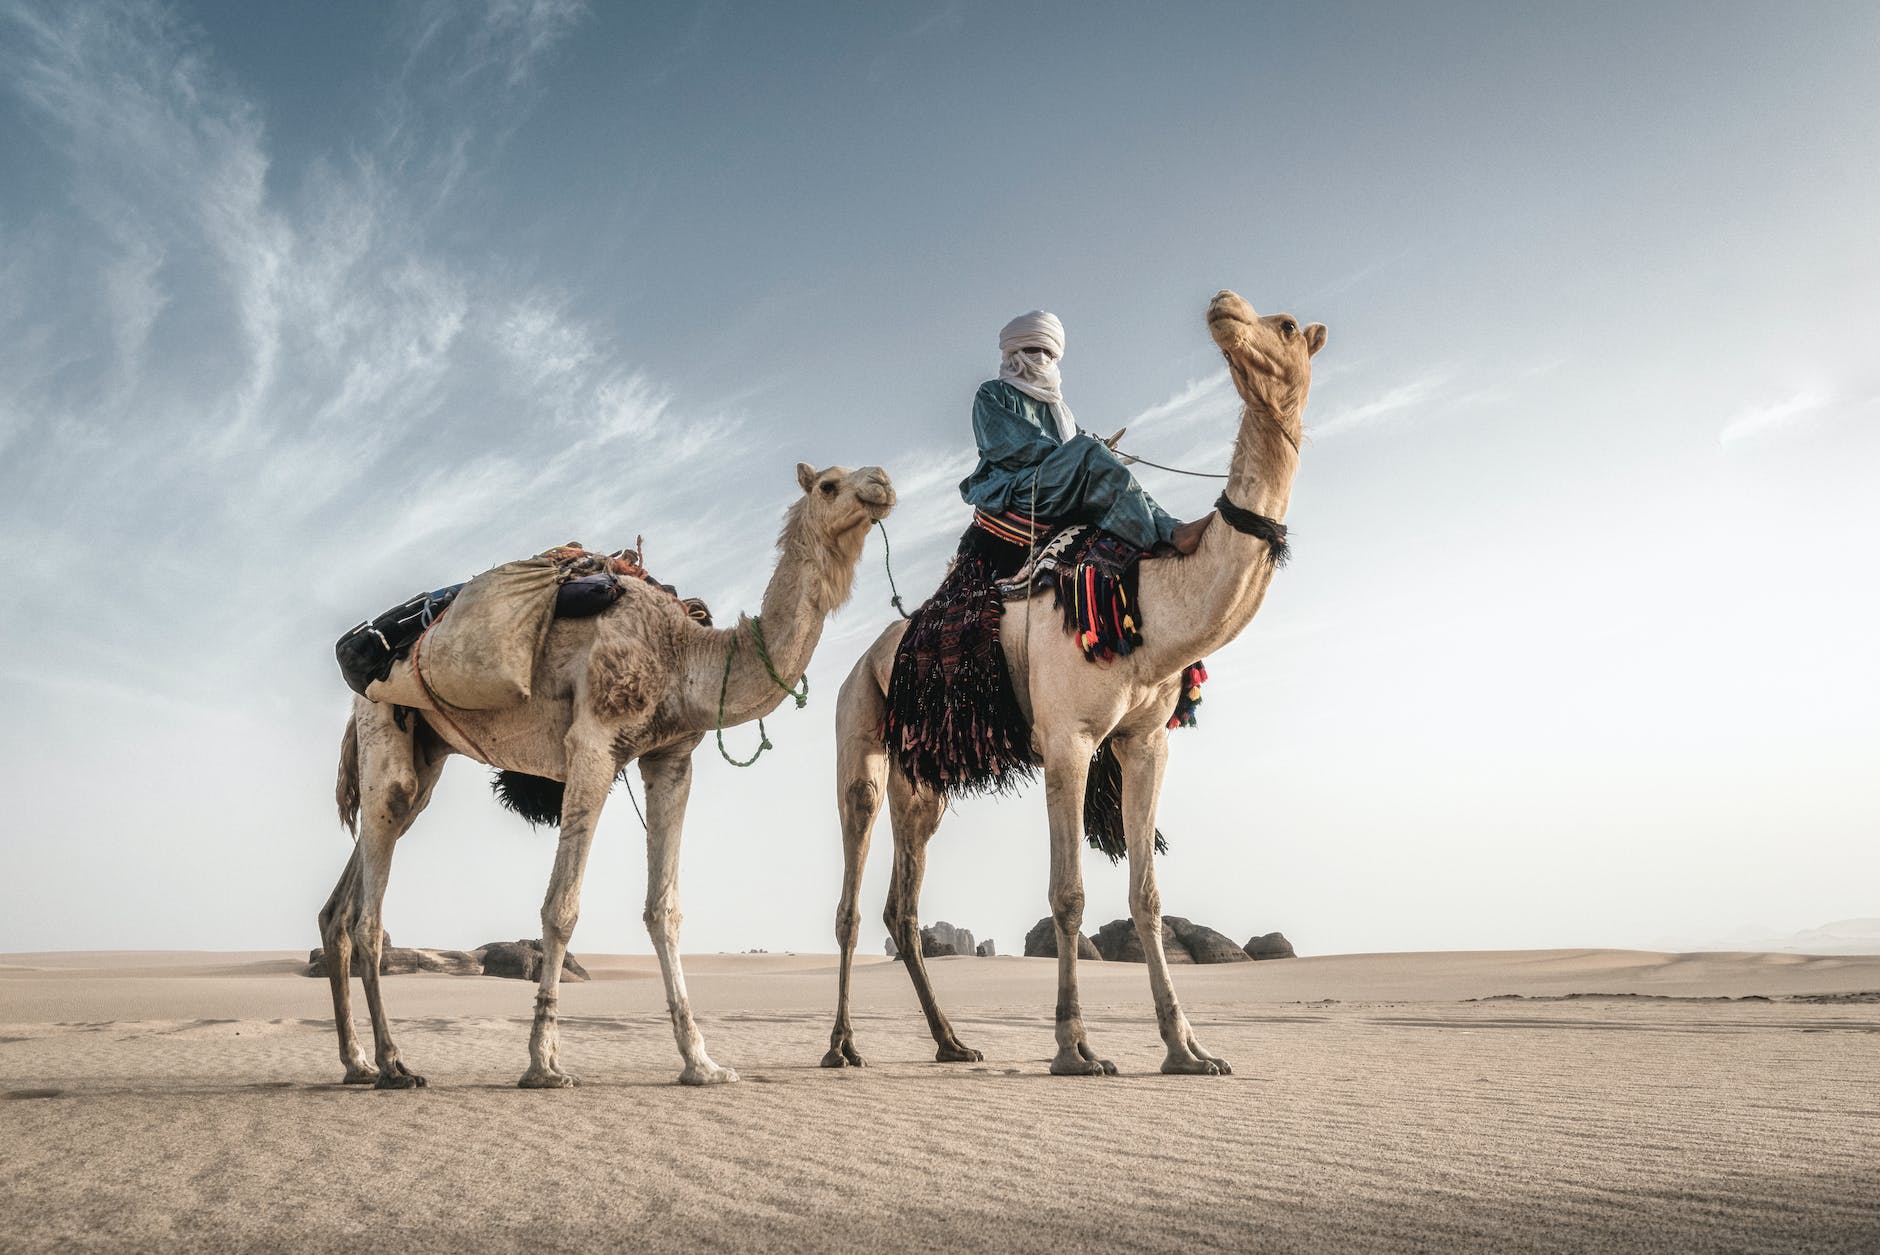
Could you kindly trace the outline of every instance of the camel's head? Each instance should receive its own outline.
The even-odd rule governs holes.
[[[806,524],[821,537],[832,540],[852,532],[865,529],[888,515],[895,503],[895,494],[887,473],[875,465],[852,470],[839,466],[819,470],[800,462],[795,470],[805,498],[800,505]]]
[[[1246,402],[1276,413],[1299,414],[1303,409],[1311,378],[1311,359],[1325,344],[1328,330],[1321,324],[1301,325],[1291,314],[1276,314],[1260,317],[1244,299],[1231,291],[1221,290],[1212,301],[1206,314],[1210,332],[1225,358],[1237,390]]]
[[[846,602],[869,529],[892,510],[896,497],[888,475],[879,467],[848,468],[833,467],[818,471],[805,463],[797,464],[797,478],[804,494],[790,510],[778,545],[787,557],[792,555],[817,573],[821,587],[816,600],[827,611]]]

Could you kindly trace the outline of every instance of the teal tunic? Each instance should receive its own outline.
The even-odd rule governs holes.
[[[965,503],[995,514],[1012,511],[1054,521],[1092,523],[1145,550],[1170,539],[1179,523],[1146,494],[1117,456],[1101,441],[1080,431],[1067,442],[1061,441],[1047,406],[1000,379],[983,383],[974,399],[973,424],[980,460],[974,471],[959,485]]]

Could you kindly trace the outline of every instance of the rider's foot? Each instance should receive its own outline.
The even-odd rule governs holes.
[[[1173,533],[1171,543],[1176,552],[1184,556],[1191,555],[1196,551],[1203,535],[1214,517],[1213,512],[1194,520],[1180,524]]]

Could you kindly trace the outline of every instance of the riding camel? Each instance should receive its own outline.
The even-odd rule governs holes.
[[[611,787],[628,764],[637,762],[646,792],[648,886],[644,918],[659,960],[686,1084],[734,1083],[738,1074],[709,1058],[690,1009],[678,948],[680,835],[692,777],[691,754],[708,732],[757,719],[773,710],[805,670],[830,613],[847,600],[869,530],[895,503],[889,477],[878,467],[816,469],[797,465],[802,497],[790,507],[777,544],[780,555],[756,616],[725,631],[694,623],[677,600],[646,583],[630,580],[619,601],[595,618],[555,620],[539,658],[527,701],[505,708],[408,719],[394,706],[356,698],[341,747],[336,795],[342,820],[356,835],[356,847],[319,919],[326,949],[345,1083],[409,1089],[425,1083],[400,1060],[380,990],[381,912],[394,846],[428,802],[446,758],[459,753],[503,770],[564,782],[557,853],[542,913],[543,959],[524,1088],[559,1088],[576,1083],[558,1059],[557,991],[595,827]],[[365,1058],[350,1018],[349,964],[355,948],[373,1029],[374,1060]]]
[[[1259,610],[1284,547],[1284,519],[1297,466],[1313,357],[1327,341],[1323,324],[1301,326],[1290,314],[1259,315],[1238,295],[1222,290],[1207,309],[1209,328],[1243,404],[1219,512],[1192,555],[1141,562],[1138,603],[1150,619],[1142,645],[1104,665],[1092,665],[1050,608],[1033,614],[1028,601],[1004,604],[1000,643],[1045,776],[1050,838],[1050,903],[1059,966],[1054,1075],[1113,1075],[1117,1069],[1090,1046],[1077,997],[1077,955],[1084,905],[1081,867],[1087,775],[1097,750],[1108,741],[1120,762],[1131,916],[1146,957],[1168,1073],[1226,1074],[1230,1065],[1202,1048],[1170,983],[1153,862],[1157,803],[1166,763],[1168,728],[1185,666],[1235,639]],[[885,794],[892,820],[894,860],[884,921],[905,962],[942,1062],[979,1061],[981,1053],[962,1044],[936,1001],[923,961],[917,908],[927,846],[946,808],[946,795],[917,785],[891,762],[882,734],[893,663],[907,624],[889,626],[858,662],[840,690],[837,714],[837,798],[844,843],[844,880],[835,928],[841,953],[836,1017],[823,1067],[863,1066],[851,1025],[851,965],[858,934],[857,892],[874,822]]]

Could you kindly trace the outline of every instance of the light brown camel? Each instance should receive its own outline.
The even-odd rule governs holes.
[[[1221,1074],[1230,1068],[1198,1043],[1170,984],[1153,863],[1154,819],[1167,756],[1167,728],[1185,665],[1214,653],[1244,630],[1262,603],[1277,561],[1268,540],[1241,527],[1281,536],[1248,519],[1245,511],[1275,524],[1285,516],[1296,467],[1313,356],[1327,339],[1323,325],[1300,326],[1290,314],[1259,317],[1241,297],[1223,290],[1208,307],[1207,322],[1243,403],[1224,495],[1231,508],[1208,526],[1194,555],[1143,562],[1138,602],[1146,619],[1143,645],[1103,666],[1087,662],[1055,610],[1008,602],[1001,621],[1002,647],[1045,774],[1051,850],[1049,898],[1058,953],[1055,1075],[1115,1073],[1089,1046],[1077,996],[1077,952],[1084,905],[1080,859],[1087,774],[1095,749],[1110,739],[1120,760],[1132,919],[1144,949],[1169,1073]],[[858,932],[857,893],[873,825],[885,792],[893,829],[894,859],[885,919],[910,975],[942,1061],[978,1061],[981,1053],[962,1044],[937,1004],[922,960],[917,908],[927,845],[945,811],[945,797],[917,787],[891,763],[881,734],[894,655],[907,626],[899,622],[880,635],[841,687],[837,713],[837,795],[846,864],[835,929],[841,952],[836,1020],[823,1066],[861,1065],[850,1020],[850,972]]]
[[[680,914],[677,884],[681,829],[692,777],[691,753],[709,731],[750,721],[773,711],[807,666],[828,614],[846,601],[870,526],[890,511],[895,494],[879,467],[814,469],[798,464],[802,497],[789,510],[778,543],[780,554],[756,621],[744,617],[729,631],[701,627],[670,596],[634,580],[613,607],[593,618],[555,621],[536,666],[529,700],[515,707],[398,722],[392,707],[357,698],[342,743],[337,791],[341,819],[356,832],[356,848],[320,917],[346,1082],[407,1089],[425,1083],[400,1061],[380,992],[381,911],[394,845],[427,803],[446,757],[456,752],[504,769],[565,782],[557,853],[542,913],[543,963],[524,1088],[556,1088],[575,1083],[558,1061],[557,990],[564,956],[577,915],[580,884],[600,811],[619,772],[637,760],[646,792],[648,886],[644,918],[658,955],[687,1085],[736,1081],[737,1074],[709,1058],[690,1011],[678,950]],[[356,947],[373,1030],[376,1062],[366,1060],[350,1016],[349,961]]]

